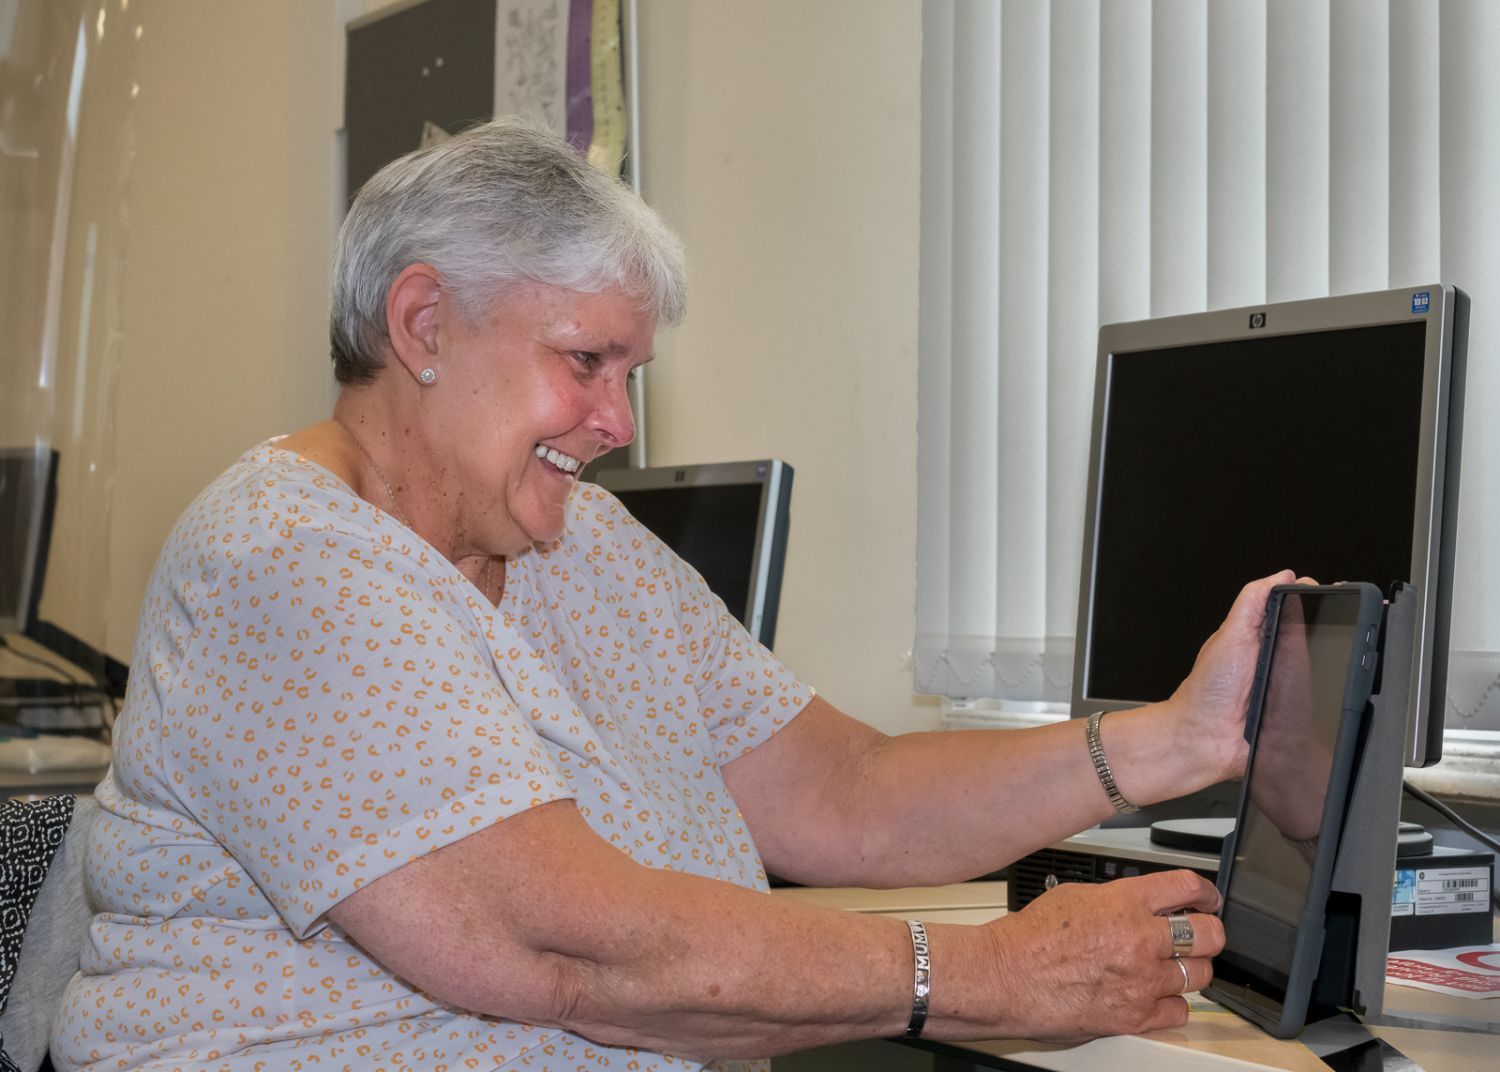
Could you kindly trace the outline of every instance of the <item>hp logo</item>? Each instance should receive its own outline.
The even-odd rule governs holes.
[[[1262,311],[1250,314],[1249,319],[1249,328],[1253,330],[1266,327],[1266,313]]]

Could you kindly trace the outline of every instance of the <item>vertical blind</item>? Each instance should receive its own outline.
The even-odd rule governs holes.
[[[1500,556],[1489,553],[1500,533],[1500,425],[1487,412],[1500,396],[1500,112],[1500,5],[1477,0],[1002,0],[924,0],[917,638],[914,646],[916,689],[955,697],[1066,702],[1071,678],[1097,331],[1099,324],[1443,280],[1465,288],[1473,299],[1452,629],[1448,727],[1500,729]]]

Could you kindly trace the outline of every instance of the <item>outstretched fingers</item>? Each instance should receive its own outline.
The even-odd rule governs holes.
[[[1004,1004],[1022,1021],[1019,1031],[1030,1038],[1068,1039],[1181,1027],[1189,1013],[1182,995],[1200,990],[1213,979],[1211,957],[1223,947],[1223,926],[1212,913],[1221,901],[1214,885],[1191,871],[1171,871],[1124,879],[1097,886],[1066,883],[1036,899],[1023,910],[993,923],[999,943],[1001,975],[1007,982]],[[1000,1022],[996,1030],[1017,1031],[1018,1027]],[[1081,994],[1089,995],[1084,1005],[1074,999]],[[1025,982],[1015,978],[1024,964]]]
[[[1221,898],[1215,885],[1195,872],[1184,870],[1172,870],[1120,880],[1131,885],[1137,892],[1145,909],[1153,915],[1164,915],[1171,912],[1214,912],[1219,908]]]

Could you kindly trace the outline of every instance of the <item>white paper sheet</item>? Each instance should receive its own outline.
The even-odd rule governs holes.
[[[1387,964],[1387,980],[1390,984],[1418,988],[1456,997],[1479,999],[1500,997],[1500,943],[1481,946],[1456,947],[1442,950],[1411,950],[1390,953]]]

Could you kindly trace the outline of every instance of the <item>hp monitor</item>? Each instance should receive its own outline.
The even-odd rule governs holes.
[[[755,639],[768,648],[773,647],[787,539],[793,468],[778,460],[644,468],[600,468],[591,478],[617,496],[629,512],[697,571]]]
[[[1072,701],[1075,716],[1163,700],[1189,672],[1198,648],[1217,627],[1243,583],[1286,567],[1321,581],[1410,582],[1420,594],[1410,675],[1406,764],[1421,767],[1441,758],[1469,298],[1454,286],[1433,284],[1382,292],[1276,304],[1104,326],[1099,337]]]

